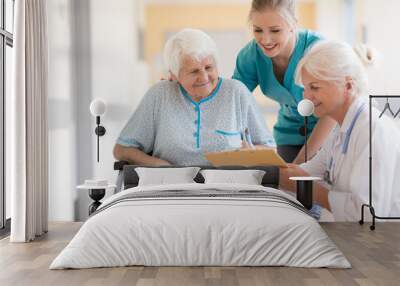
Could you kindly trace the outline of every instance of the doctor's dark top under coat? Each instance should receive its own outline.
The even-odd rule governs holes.
[[[290,59],[282,84],[276,78],[273,71],[273,64],[271,58],[265,55],[254,39],[248,43],[240,52],[236,61],[236,67],[232,78],[239,80],[245,84],[251,92],[259,85],[264,95],[279,103],[280,107],[277,122],[274,127],[273,132],[277,145],[300,145],[304,144],[304,138],[299,132],[299,128],[304,125],[304,118],[298,113],[297,108],[298,103],[303,99],[303,88],[295,84],[295,73],[298,63],[304,55],[310,46],[320,39],[318,35],[307,30],[302,30],[297,32],[297,38],[295,47]],[[318,119],[310,115],[308,128],[313,129]]]
[[[265,121],[253,97],[245,86],[241,82],[231,79],[220,79],[216,88],[212,94],[196,103],[177,82],[162,81],[151,87],[122,131],[116,143],[128,147],[135,147],[146,153],[152,152],[153,156],[163,159],[175,165],[209,165],[203,155],[206,152],[213,152],[241,148],[241,131],[248,128],[253,144],[259,144],[275,146],[274,139],[266,126]]]

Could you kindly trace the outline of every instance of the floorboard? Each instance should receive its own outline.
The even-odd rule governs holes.
[[[315,269],[279,267],[128,267],[75,270],[57,270],[50,271],[48,267],[52,261],[68,243],[80,227],[81,223],[65,222],[67,223],[51,223],[47,234],[31,243],[10,243],[8,238],[0,239],[0,285],[4,286],[31,285],[64,285],[68,286],[79,285],[97,285],[176,286],[184,285],[205,286],[225,285],[232,286],[297,285],[313,286],[318,285],[340,285],[383,286],[400,285],[399,277],[400,269],[400,222],[386,222],[378,223],[375,231],[370,231],[368,224],[361,226],[356,223],[323,223],[322,226],[330,237],[343,252],[352,264],[353,269]]]

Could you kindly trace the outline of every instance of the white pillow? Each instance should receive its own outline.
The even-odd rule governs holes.
[[[261,185],[263,177],[266,172],[261,170],[220,170],[208,169],[200,171],[205,180],[205,183],[231,183],[244,184],[257,185]]]
[[[200,169],[199,167],[194,167],[172,168],[156,168],[137,167],[135,170],[139,177],[139,186],[152,185],[177,184],[191,183],[195,183],[193,179],[195,178]]]

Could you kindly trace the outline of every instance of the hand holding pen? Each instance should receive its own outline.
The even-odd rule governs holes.
[[[249,132],[248,128],[244,128],[246,129],[242,130],[242,148],[247,149],[253,149],[255,148],[252,142],[250,133]]]

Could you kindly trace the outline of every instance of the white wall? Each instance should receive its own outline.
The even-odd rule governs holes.
[[[50,0],[48,4],[49,64],[49,112],[48,110],[49,121],[49,216],[51,220],[72,220],[74,217],[74,210],[73,203],[76,197],[75,186],[77,177],[75,171],[77,163],[76,150],[76,132],[75,103],[73,75],[73,51],[71,29],[71,3],[67,0]]]
[[[94,133],[95,125],[94,118],[91,118],[92,125],[90,130],[83,130],[92,134],[92,154],[91,159],[93,170],[93,178],[101,178],[108,179],[111,184],[115,182],[117,173],[112,170],[114,159],[111,151],[122,128],[130,116],[148,87],[148,73],[146,65],[138,61],[138,51],[139,47],[138,38],[138,2],[129,0],[110,1],[106,0],[92,0],[90,18],[91,16],[91,66],[92,98],[103,98],[107,103],[107,111],[102,120],[107,134],[100,139],[100,162],[96,163],[96,138]],[[81,207],[81,218],[87,211],[87,203]],[[81,176],[81,180],[86,179]]]
[[[379,1],[373,0],[321,0],[316,2],[317,6],[317,30],[328,39],[339,40],[345,41],[353,45],[365,40],[367,44],[378,51],[377,58],[377,62],[372,67],[368,67],[370,93],[375,94],[400,94],[400,89],[398,71],[400,64],[400,59],[398,51],[400,50],[400,42],[398,28],[400,25],[400,19],[397,12],[400,11],[400,1],[396,0],[383,0]],[[366,39],[361,39],[360,35],[356,36],[356,29],[360,29],[364,25],[365,31]],[[357,12],[355,9],[361,9]]]
[[[345,25],[344,0],[321,0],[316,2],[316,19],[317,31],[322,34],[326,38],[332,40],[345,40],[346,35],[345,32]]]
[[[357,44],[360,40],[357,31],[360,14],[358,10],[364,0],[316,0],[316,18],[317,30],[327,39],[332,40],[345,41],[350,44],[353,45]]]
[[[375,67],[370,69],[369,74],[371,88],[371,92],[375,94],[387,94],[400,95],[400,78],[399,74],[400,58],[399,54],[400,48],[400,40],[399,36],[400,18],[398,14],[400,10],[400,1],[396,0],[383,0],[379,1],[373,0],[364,0],[364,16],[363,23],[366,28],[366,40],[368,45],[377,49],[382,57]]]
[[[146,65],[138,61],[137,22],[137,2],[129,0],[108,1],[104,0],[48,0],[49,48],[49,159],[50,163],[49,220],[82,220],[86,218],[88,206],[91,202],[86,191],[77,191],[75,187],[86,179],[95,178],[105,178],[114,184],[116,176],[113,166],[112,148],[121,129],[137,105],[148,86],[148,74]],[[89,104],[93,98],[103,98],[108,104],[108,109],[101,123],[108,130],[100,141],[100,163],[96,163],[96,138],[94,133],[95,119],[89,114]]]

